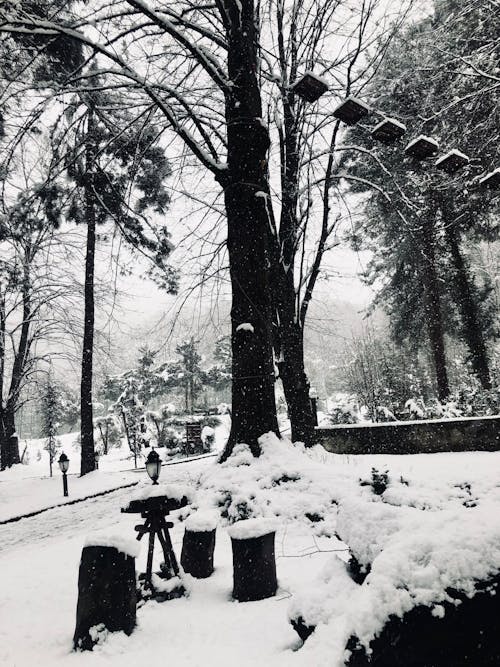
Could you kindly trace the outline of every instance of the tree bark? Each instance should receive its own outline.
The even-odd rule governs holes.
[[[17,349],[15,353],[12,368],[8,396],[2,411],[2,439],[5,441],[2,448],[6,455],[6,468],[20,462],[18,439],[12,437],[16,431],[15,416],[26,370],[26,365],[31,344],[30,332],[33,314],[31,308],[31,284],[29,272],[32,256],[32,248],[28,242],[25,248],[22,288],[23,317]]]
[[[427,317],[427,323],[431,352],[433,358],[438,397],[440,401],[446,400],[449,394],[449,386],[446,361],[440,287],[436,269],[435,248],[435,232],[433,219],[428,219],[423,221],[421,238],[423,258],[422,267],[422,277],[424,289],[425,308]]]
[[[453,263],[457,301],[461,315],[465,340],[469,349],[470,359],[473,369],[479,380],[483,389],[492,389],[486,344],[481,325],[481,319],[479,309],[474,297],[466,263],[461,251],[456,232],[452,225],[446,224],[445,229],[446,237]]]
[[[283,333],[282,356],[278,362],[279,372],[283,385],[291,427],[291,437],[293,442],[302,442],[307,446],[312,446],[314,442],[314,435],[315,417],[313,413],[311,400],[309,396],[310,384],[304,366],[303,331],[299,324],[292,324],[286,327],[282,325]]]
[[[86,142],[86,176],[84,189],[85,207],[85,217],[87,228],[84,293],[84,326],[81,373],[81,466],[80,475],[85,475],[95,469],[95,456],[92,399],[94,329],[95,308],[94,301],[94,283],[96,232],[96,205],[94,187],[94,165],[96,149],[93,135],[93,112],[89,109]]]
[[[223,457],[230,455],[235,442],[247,443],[255,456],[260,454],[258,438],[269,430],[279,435],[274,392],[274,370],[272,346],[269,235],[271,230],[265,195],[269,193],[267,173],[267,152],[270,144],[269,133],[262,120],[261,96],[257,78],[258,62],[256,29],[258,24],[253,0],[243,0],[240,10],[235,2],[231,11],[238,13],[228,30],[228,75],[234,86],[226,96],[227,146],[228,173],[223,182],[228,229],[227,245],[229,254],[232,291],[231,323],[232,327],[232,422],[230,435]]]

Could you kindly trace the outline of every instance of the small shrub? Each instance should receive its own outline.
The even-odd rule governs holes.
[[[376,468],[372,466],[371,473],[371,478],[368,480],[360,480],[361,486],[370,486],[374,494],[378,495],[382,495],[385,491],[389,485],[389,481],[388,470],[381,472]]]

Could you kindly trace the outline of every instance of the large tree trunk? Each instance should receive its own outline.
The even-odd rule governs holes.
[[[486,345],[481,324],[481,319],[478,305],[474,297],[466,264],[461,252],[457,235],[452,225],[446,224],[445,229],[446,237],[454,268],[454,276],[457,301],[461,315],[465,340],[469,349],[471,363],[474,371],[484,389],[491,389],[491,383]]]
[[[229,455],[235,443],[243,442],[249,445],[255,456],[260,453],[258,437],[272,430],[278,434],[274,389],[274,372],[271,329],[272,313],[270,287],[270,259],[269,246],[270,222],[264,194],[269,192],[267,173],[267,153],[270,143],[268,130],[263,123],[260,92],[257,77],[258,65],[256,28],[258,24],[253,0],[242,0],[240,16],[233,21],[228,33],[228,75],[234,85],[226,100],[228,171],[224,192],[228,229],[228,246],[232,292],[232,423],[230,436],[223,458]],[[240,12],[236,3],[231,11]]]
[[[2,470],[20,462],[18,439],[15,435],[16,431],[15,420],[15,414],[11,406],[7,406],[2,412],[0,431],[1,470]]]
[[[449,394],[449,386],[446,361],[440,287],[436,269],[435,246],[435,232],[433,219],[423,221],[421,238],[423,259],[422,266],[422,276],[424,291],[425,307],[430,346],[434,364],[438,397],[440,401],[446,400]]]
[[[281,349],[281,355],[278,361],[279,372],[283,385],[291,427],[291,437],[293,442],[302,442],[307,446],[312,446],[314,442],[314,433],[315,419],[309,394],[310,384],[304,368],[303,329],[298,323],[291,322],[280,326],[282,338]]]
[[[94,301],[94,279],[96,236],[95,198],[93,172],[94,168],[95,152],[94,139],[92,135],[93,125],[92,111],[90,109],[88,121],[86,145],[86,168],[87,172],[84,190],[85,204],[85,217],[87,228],[87,236],[84,291],[84,326],[81,373],[81,476],[95,470],[95,456],[92,399],[93,359],[95,306]]]

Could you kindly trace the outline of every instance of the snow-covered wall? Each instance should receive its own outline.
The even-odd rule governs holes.
[[[454,451],[491,451],[500,450],[500,416],[488,417],[402,422],[356,425],[345,424],[324,428],[316,428],[317,439],[327,451],[339,454],[409,454]]]

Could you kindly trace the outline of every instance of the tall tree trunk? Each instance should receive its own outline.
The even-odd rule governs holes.
[[[491,389],[491,382],[486,345],[482,327],[479,308],[474,297],[466,263],[462,255],[456,232],[452,225],[446,224],[445,229],[447,242],[453,262],[455,286],[457,297],[457,301],[461,315],[465,340],[469,349],[470,357],[473,369],[479,380],[483,389]]]
[[[288,322],[287,324],[281,323],[280,327],[283,338],[281,346],[281,355],[278,361],[279,374],[282,381],[286,400],[291,427],[291,437],[293,442],[302,442],[307,446],[312,446],[314,442],[314,433],[315,419],[309,394],[310,384],[304,368],[303,329],[298,323]]]
[[[2,455],[2,469],[20,463],[19,447],[18,440],[16,436],[15,413],[12,405],[7,405],[2,412],[2,426],[0,430],[0,434],[2,439],[1,447]]]
[[[423,222],[421,238],[423,259],[422,266],[422,275],[429,341],[435,369],[435,375],[439,401],[445,401],[449,394],[449,386],[446,361],[440,287],[436,269],[435,246],[435,234],[434,221],[429,218]]]
[[[31,308],[31,283],[29,269],[30,269],[32,248],[28,242],[25,248],[22,289],[23,317],[17,349],[15,351],[8,396],[2,411],[3,415],[2,438],[6,440],[3,449],[7,452],[6,465],[9,467],[20,462],[18,438],[13,437],[16,431],[15,417],[26,368],[31,343],[30,332],[33,314]]]
[[[94,165],[96,153],[95,140],[93,136],[93,112],[89,109],[86,143],[86,176],[84,189],[85,207],[85,219],[87,227],[87,235],[84,290],[84,326],[81,373],[81,466],[80,475],[85,475],[95,469],[95,456],[92,399],[94,329],[95,312],[94,291],[95,250],[96,244],[96,216],[95,211],[96,205],[94,187]]]
[[[4,385],[5,363],[5,330],[6,326],[5,315],[5,298],[3,294],[0,297],[0,469],[3,470],[8,467],[9,453],[7,440],[5,436],[4,417]]]
[[[228,227],[227,245],[229,254],[232,291],[231,323],[232,361],[232,422],[230,435],[223,457],[229,456],[235,443],[242,442],[248,444],[255,456],[260,454],[258,438],[269,430],[278,433],[274,388],[274,371],[271,328],[272,314],[270,287],[270,258],[269,247],[270,221],[265,198],[261,195],[269,192],[267,173],[267,152],[270,144],[269,133],[262,120],[261,99],[257,76],[258,69],[257,36],[258,23],[253,0],[243,0],[232,5],[231,11],[238,14],[231,23],[228,33],[228,73],[233,86],[226,98],[228,176],[224,183],[224,196]]]

